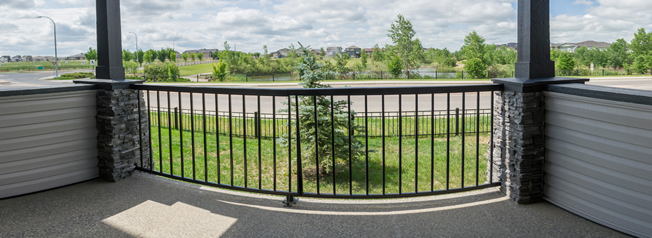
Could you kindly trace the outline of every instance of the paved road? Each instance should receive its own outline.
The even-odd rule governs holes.
[[[588,83],[593,85],[648,90],[652,90],[652,77],[642,78],[594,78]],[[52,71],[42,73],[22,73],[0,74],[0,80],[12,82],[11,84],[0,84],[1,85],[45,85],[60,84],[69,82],[38,80],[43,77],[52,76]],[[369,87],[390,87],[413,86],[433,86],[432,82],[412,83],[379,81],[381,82],[359,82],[334,85],[334,87],[354,86]],[[179,98],[177,93],[170,93],[171,100],[168,106],[167,92],[161,92],[159,100],[162,107],[179,107]],[[382,96],[369,96],[367,106],[368,112],[382,112]],[[401,105],[401,111],[414,111],[417,103],[414,95],[403,95]],[[397,95],[385,96],[385,111],[399,111],[399,100]],[[363,96],[352,96],[352,110],[359,112],[365,112],[365,100]],[[431,95],[419,95],[418,110],[430,110],[432,103]],[[466,109],[477,109],[477,93],[467,93],[464,99]],[[263,96],[260,100],[260,112],[269,113],[273,111],[272,98]],[[435,110],[445,110],[448,106],[447,96],[439,94],[434,97],[435,105]],[[239,95],[232,95],[231,102],[233,112],[243,112],[243,97]],[[258,111],[258,97],[248,95],[245,99],[247,112]],[[481,93],[479,108],[488,110],[491,106],[491,93]],[[462,108],[463,94],[451,94],[450,109]],[[219,111],[229,111],[228,95],[219,95],[217,101]],[[203,110],[202,94],[193,94],[192,106],[196,110]],[[205,95],[206,110],[215,111],[216,100],[214,95]],[[183,92],[181,100],[181,107],[188,110],[191,106],[189,94]],[[301,86],[294,84],[261,84],[257,87],[273,87],[296,88]],[[276,109],[286,108],[287,97],[276,97]],[[150,92],[150,98],[152,107],[158,105],[156,92]],[[335,100],[345,100],[345,97],[335,97]],[[247,87],[257,86],[248,83]],[[230,88],[238,85],[229,85]],[[479,84],[488,82],[476,82]]]

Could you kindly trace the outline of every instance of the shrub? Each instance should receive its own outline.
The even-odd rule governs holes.
[[[402,74],[402,70],[403,68],[402,63],[399,57],[397,56],[395,56],[392,60],[388,61],[387,67],[389,72],[392,76],[393,78],[397,78]]]
[[[213,69],[212,76],[217,79],[221,82],[224,81],[226,74],[226,72],[227,64],[223,62],[217,62],[219,63],[212,65]]]
[[[486,66],[480,58],[473,58],[468,60],[467,59],[464,69],[468,74],[468,78],[485,78],[486,76]]]
[[[166,63],[157,62],[146,65],[144,69],[145,75],[145,79],[149,81],[157,82],[166,81],[170,81],[174,82],[179,81],[179,68],[175,64],[171,63]]]
[[[137,72],[138,66],[139,66],[137,62],[131,61],[125,61],[124,60],[123,65],[125,69],[125,73],[135,75]]]
[[[69,73],[61,75],[59,78],[75,79],[90,78],[94,75],[93,74],[92,72],[78,72],[76,73]]]

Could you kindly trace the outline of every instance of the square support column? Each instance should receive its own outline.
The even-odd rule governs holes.
[[[501,180],[501,191],[519,204],[525,204],[539,202],[543,195],[545,152],[545,100],[543,92],[549,84],[578,83],[584,83],[589,79],[563,78],[555,77],[554,62],[550,61],[549,0],[518,0],[518,61],[516,65],[516,78],[492,79],[494,83],[500,83],[505,86],[504,91],[496,93],[493,111],[494,115],[494,154],[489,156],[489,163],[493,163],[493,169],[494,181]]]
[[[97,32],[98,56],[97,79],[83,80],[75,80],[74,83],[91,84],[96,85],[97,92],[98,165],[100,177],[104,180],[115,182],[129,177],[134,171],[136,166],[149,167],[150,150],[149,139],[149,127],[147,119],[147,107],[142,93],[136,90],[130,89],[130,85],[144,82],[137,80],[125,80],[125,74],[122,62],[121,27],[120,12],[120,0],[96,0],[97,18]]]

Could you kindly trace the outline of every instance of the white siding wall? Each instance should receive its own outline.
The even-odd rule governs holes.
[[[98,177],[96,140],[97,134],[95,123],[96,109],[96,91],[92,90],[71,92],[0,97],[0,198],[14,196],[62,186]]]
[[[545,198],[552,203],[589,219],[636,236],[652,236],[652,106],[647,105],[612,101],[552,92],[546,92],[546,153]]]

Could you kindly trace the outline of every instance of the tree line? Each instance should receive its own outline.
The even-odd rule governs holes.
[[[618,39],[602,51],[598,48],[589,48],[585,46],[578,48],[572,53],[559,50],[555,50],[551,51],[551,60],[556,61],[558,70],[565,71],[569,71],[584,68],[588,68],[593,63],[595,67],[618,69],[629,69],[639,73],[645,73],[652,68],[652,32],[647,32],[643,27],[634,34],[634,38],[629,43],[622,38]]]

